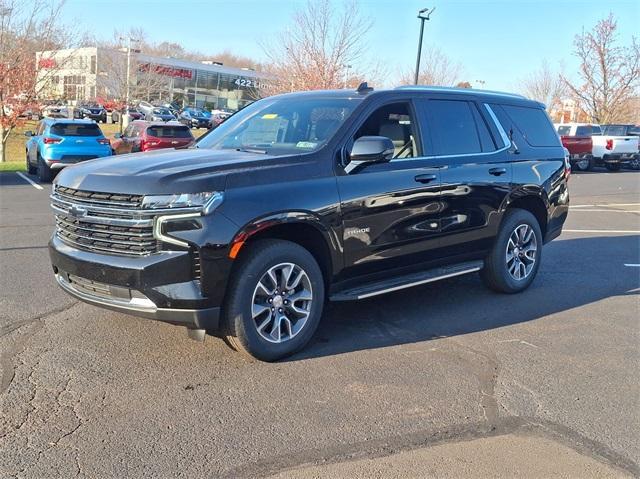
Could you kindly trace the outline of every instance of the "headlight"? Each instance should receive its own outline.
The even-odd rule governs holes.
[[[166,195],[148,195],[144,196],[142,204],[143,208],[148,209],[198,208],[202,208],[202,214],[209,214],[222,202],[223,196],[223,192],[204,192],[202,193],[189,193]]]

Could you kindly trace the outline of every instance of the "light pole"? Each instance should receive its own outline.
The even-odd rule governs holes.
[[[127,57],[126,80],[126,93],[125,91],[126,107],[130,106],[129,105],[130,95],[130,71],[131,49],[131,41],[138,42],[139,40],[128,37],[127,39],[128,43],[127,48]],[[120,40],[124,40],[126,39],[120,36]]]
[[[423,36],[424,26],[425,20],[430,20],[430,16],[435,9],[435,7],[430,10],[427,8],[421,9],[418,13],[418,17],[421,21],[420,33],[419,38],[416,65],[414,80],[414,84],[418,84],[419,73],[420,67],[421,53]]]
[[[344,70],[344,75],[343,88],[346,89],[347,87],[349,71],[352,67],[352,65],[349,65],[345,64],[344,66],[343,64]]]

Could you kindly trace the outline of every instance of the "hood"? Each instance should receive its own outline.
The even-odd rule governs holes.
[[[55,183],[63,186],[81,190],[113,193],[144,194],[191,193],[224,190],[226,177],[230,173],[243,173],[260,169],[291,168],[291,157],[286,158],[231,150],[213,150],[189,148],[187,149],[169,149],[100,158],[64,168],[56,178]]]

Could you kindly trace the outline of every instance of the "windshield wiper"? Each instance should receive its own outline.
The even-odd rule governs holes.
[[[266,150],[254,148],[240,147],[242,148],[236,148],[236,151],[243,152],[253,153],[260,154],[266,154],[267,152]]]

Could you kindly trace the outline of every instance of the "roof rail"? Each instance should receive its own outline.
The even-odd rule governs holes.
[[[496,91],[468,88],[446,87],[438,86],[416,85],[404,85],[394,88],[401,90],[415,90],[439,92],[449,92],[473,94],[492,95],[522,99],[528,99],[524,96],[519,94]]]

